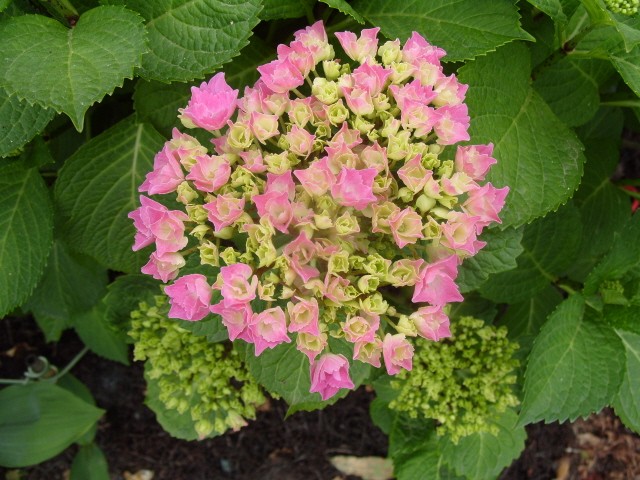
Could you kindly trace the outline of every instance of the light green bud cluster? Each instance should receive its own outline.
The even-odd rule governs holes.
[[[509,341],[505,327],[494,327],[472,317],[463,317],[451,323],[452,337],[439,342],[431,342],[422,338],[417,339],[412,371],[401,371],[390,384],[400,394],[390,404],[391,409],[408,413],[411,418],[423,417],[437,420],[439,424],[436,430],[439,435],[448,434],[455,444],[461,438],[480,431],[495,432],[495,426],[486,421],[493,412],[501,412],[520,403],[512,391],[512,386],[517,380],[515,370],[520,362],[513,357],[519,344]]]
[[[605,0],[605,4],[611,11],[629,16],[634,15],[637,13],[640,6],[640,0]]]
[[[176,410],[181,414],[189,413],[199,438],[221,435],[230,429],[236,430],[247,424],[245,419],[255,419],[256,407],[264,403],[265,399],[257,383],[251,376],[235,350],[225,343],[211,343],[203,336],[198,336],[180,327],[176,321],[167,318],[168,306],[165,296],[156,296],[154,305],[140,304],[139,309],[131,313],[131,329],[129,333],[134,342],[134,359],[140,361],[146,361],[146,376],[155,381],[159,389],[159,399],[167,409]]]

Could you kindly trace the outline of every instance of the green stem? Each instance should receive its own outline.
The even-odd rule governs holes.
[[[600,103],[601,106],[612,107],[617,107],[640,108],[640,99],[625,99],[621,100],[604,101]]]
[[[575,290],[569,286],[564,284],[557,284],[557,287],[571,295],[575,294],[576,292],[576,290]]]
[[[624,189],[625,188],[620,187],[618,188],[626,194],[633,198],[640,200],[640,193]]]
[[[89,347],[85,346],[64,368],[51,378],[46,379],[46,380],[54,383],[70,371],[82,358],[89,350]]]
[[[559,49],[555,51],[549,56],[533,70],[531,76],[534,80],[543,72],[566,57],[567,55],[572,53],[583,38],[594,29],[595,25],[593,23],[587,27],[575,36],[564,43]]]

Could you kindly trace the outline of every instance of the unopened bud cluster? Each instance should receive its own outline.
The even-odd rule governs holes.
[[[192,137],[176,130],[157,157],[140,190],[152,195],[172,195],[185,207],[174,211],[143,195],[140,208],[130,214],[137,229],[135,251],[154,243],[156,248],[142,271],[170,284],[164,289],[171,301],[170,317],[198,321],[212,313],[219,315],[231,338],[254,344],[256,356],[284,342],[295,342],[298,350],[309,358],[313,391],[326,400],[341,388],[353,388],[348,372],[350,360],[329,351],[328,336],[342,338],[352,344],[352,359],[380,367],[382,357],[389,375],[411,367],[413,348],[407,337],[418,336],[435,341],[450,335],[446,304],[463,300],[455,283],[459,264],[486,245],[477,238],[486,226],[498,221],[508,189],[482,183],[494,160],[491,145],[454,145],[468,140],[469,115],[464,100],[467,87],[443,72],[439,59],[446,54],[415,32],[402,46],[399,40],[378,44],[378,28],[363,30],[359,37],[351,32],[335,33],[348,58],[337,59],[321,22],[295,33],[295,41],[277,48],[278,59],[257,68],[262,77],[240,97],[225,81],[223,72],[192,90],[192,98],[179,116],[186,128],[202,128],[212,135],[213,152]],[[216,274],[179,275],[188,255],[198,255],[201,263],[215,268]],[[415,307],[401,314],[389,304],[405,295],[407,289]],[[255,311],[257,300],[268,303],[266,309]],[[222,299],[213,305],[211,299],[217,289]]]
[[[640,0],[605,0],[606,6],[613,12],[631,16],[637,13],[640,6]]]
[[[497,427],[488,421],[491,416],[519,403],[511,387],[517,380],[515,370],[520,363],[513,357],[519,346],[507,338],[506,328],[487,325],[481,320],[463,316],[452,325],[452,337],[437,343],[429,343],[421,339],[416,340],[416,350],[412,372],[401,372],[390,384],[400,393],[390,404],[391,409],[408,413],[410,417],[434,419],[438,422],[437,434],[448,435],[456,444],[460,438],[478,432],[487,431],[497,435]]]
[[[179,326],[177,322],[167,318],[169,307],[164,296],[156,296],[154,305],[141,303],[138,310],[132,312],[130,335],[134,342],[134,360],[146,361],[145,374],[148,380],[155,382],[159,391],[158,398],[167,409],[190,415],[198,438],[220,435],[230,429],[237,430],[246,424],[246,419],[255,419],[256,406],[266,402],[260,388],[247,370],[236,351],[221,343],[210,343],[204,336],[197,336]]]

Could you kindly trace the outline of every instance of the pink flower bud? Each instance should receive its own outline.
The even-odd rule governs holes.
[[[418,334],[424,338],[434,341],[438,341],[451,336],[450,327],[450,322],[448,317],[442,310],[441,306],[436,305],[420,308],[409,317],[413,322],[416,327]]]
[[[311,154],[314,144],[315,136],[304,129],[294,125],[291,130],[291,131],[286,134],[286,138],[289,144],[289,150],[298,156],[306,158]]]
[[[141,207],[129,213],[128,217],[134,220],[134,225],[138,231],[136,234],[133,250],[136,251],[149,245],[155,241],[158,256],[170,252],[177,252],[186,246],[188,241],[184,234],[185,227],[183,222],[188,220],[188,216],[184,212],[176,211],[170,211],[162,205],[144,196],[140,196]]]
[[[317,21],[311,26],[305,28],[294,33],[295,40],[305,46],[308,50],[313,59],[314,65],[321,61],[329,59],[332,54],[332,49],[328,42],[327,35],[322,21]]]
[[[374,58],[377,52],[378,44],[377,33],[381,30],[377,27],[372,29],[366,29],[362,30],[360,38],[357,38],[355,34],[351,32],[336,32],[335,35],[338,39],[346,54],[352,59],[361,63],[362,63],[369,57]]]
[[[381,367],[382,341],[378,338],[376,336],[372,342],[356,342],[354,345],[354,352],[353,359],[358,360],[364,363],[367,363],[377,368]]]
[[[289,332],[302,332],[314,335],[319,335],[319,326],[318,322],[319,314],[319,308],[317,300],[313,297],[309,299],[296,297],[297,303],[288,302],[287,307],[289,318]]]
[[[288,233],[288,229],[293,217],[293,213],[292,206],[288,198],[288,193],[275,191],[259,195],[255,195],[252,199],[257,207],[258,213],[261,217],[266,217],[271,224],[278,230],[283,233]]]
[[[224,156],[210,156],[206,155],[197,157],[196,161],[186,179],[193,181],[197,189],[204,192],[213,192],[217,190],[227,183],[230,177],[231,169],[229,161]]]
[[[179,278],[171,285],[165,287],[165,293],[168,295],[171,306],[168,316],[171,318],[177,318],[185,320],[194,321],[200,320],[207,316],[210,310],[210,302],[212,294],[212,289],[204,275],[196,274],[191,274]]]
[[[287,244],[282,252],[290,259],[291,265],[296,273],[301,278],[304,283],[308,282],[312,278],[319,276],[319,270],[309,264],[315,257],[317,253],[316,245],[308,238],[307,234],[303,230],[295,240]]]
[[[249,126],[253,134],[260,142],[264,144],[266,140],[279,134],[278,116],[255,112],[251,112],[250,117]]]
[[[439,117],[433,128],[438,136],[437,143],[441,145],[452,145],[459,142],[471,140],[468,133],[469,123],[468,109],[466,104],[460,104],[462,105],[446,106],[442,107],[437,110]]]
[[[141,268],[141,272],[153,276],[153,278],[158,279],[165,283],[176,278],[180,268],[181,268],[186,264],[183,256],[178,253],[165,253],[159,256],[157,252],[153,252],[148,263]]]
[[[455,162],[456,170],[464,172],[476,181],[484,180],[486,174],[492,165],[496,163],[496,159],[492,157],[493,149],[493,144],[485,145],[478,145],[458,146],[456,151]]]
[[[248,170],[253,173],[261,173],[267,170],[267,166],[264,163],[261,151],[256,149],[257,150],[251,150],[239,152],[239,156],[241,157],[244,162],[244,167]]]
[[[245,202],[244,198],[237,199],[226,195],[218,195],[213,201],[203,205],[203,206],[208,212],[208,218],[214,225],[215,231],[218,232],[224,228],[232,224],[241,216],[244,211]]]
[[[241,339],[249,343],[253,343],[253,339],[249,327],[249,320],[253,314],[250,303],[235,305],[231,307],[225,305],[224,301],[210,307],[210,311],[221,316],[222,322],[227,329],[230,340]]]
[[[319,333],[316,335],[304,332],[299,332],[296,337],[296,349],[300,351],[306,355],[311,363],[313,363],[314,359],[322,352],[327,345],[327,335],[324,333]]]
[[[352,343],[359,342],[369,343],[374,341],[374,338],[380,324],[380,319],[379,315],[373,314],[365,314],[361,316],[350,316],[342,325],[342,329],[345,334],[346,339]]]
[[[222,281],[221,292],[224,302],[224,307],[231,307],[248,303],[256,297],[256,291],[258,283],[258,277],[253,275],[253,271],[250,266],[242,263],[231,264],[220,269],[220,276]]]
[[[367,207],[370,203],[375,202],[376,198],[373,193],[373,181],[378,172],[374,169],[370,168],[359,170],[344,167],[338,176],[336,184],[331,187],[331,193],[334,198],[340,205],[347,206],[351,206],[358,210],[362,210]]]
[[[188,119],[197,126],[211,131],[218,130],[225,126],[235,111],[238,94],[238,90],[232,89],[226,82],[224,78],[224,73],[220,72],[210,79],[208,83],[204,82],[198,87],[191,87],[192,96],[186,108],[179,110],[184,118]]]
[[[435,64],[439,64],[439,60],[447,53],[443,49],[433,46],[419,34],[414,31],[411,36],[406,42],[402,50],[402,58],[404,62],[414,64],[419,60],[423,60]]]
[[[404,334],[400,334],[392,335],[387,333],[383,341],[382,347],[386,370],[389,375],[394,375],[399,372],[402,368],[409,371],[412,371],[412,359],[414,351],[414,347],[407,341]]]
[[[326,353],[317,360],[311,363],[310,371],[311,383],[310,392],[316,392],[320,394],[323,401],[328,399],[334,395],[342,388],[353,389],[354,385],[349,376],[349,362],[343,355]]]
[[[261,79],[268,88],[274,92],[279,93],[286,93],[295,88],[301,86],[304,82],[304,77],[292,62],[288,58],[279,59],[258,67],[257,69],[261,75]]]
[[[249,327],[255,347],[255,355],[259,356],[264,350],[268,348],[272,349],[281,343],[290,343],[291,339],[287,335],[285,312],[279,307],[274,307],[259,313],[254,313],[249,321]]]
[[[441,244],[451,249],[468,253],[470,255],[474,255],[487,244],[477,240],[477,236],[478,222],[481,217],[472,216],[468,214],[459,212],[452,212],[449,217],[446,223],[441,226],[443,237],[441,240]]]
[[[433,172],[426,170],[421,163],[421,155],[417,154],[414,158],[404,164],[398,171],[398,175],[409,189],[414,192],[418,192],[423,189],[429,179],[432,178]]]
[[[408,244],[413,244],[418,240],[424,238],[422,231],[423,226],[420,215],[410,207],[408,207],[396,213],[390,217],[388,223],[395,242],[401,248]]]
[[[174,151],[170,147],[168,141],[161,151],[154,157],[154,167],[153,171],[147,174],[145,181],[139,186],[139,191],[143,192],[147,192],[151,195],[160,194],[165,194],[173,192],[184,179],[184,173]]]
[[[329,168],[327,156],[322,158],[323,159],[313,161],[309,164],[308,168],[300,170],[294,170],[294,174],[306,191],[313,196],[319,196],[324,195],[335,182],[336,180],[335,176]]]
[[[509,191],[509,187],[504,187],[500,189],[495,188],[490,182],[482,186],[470,191],[467,199],[462,206],[463,210],[472,215],[479,217],[478,224],[481,228],[488,225],[493,222],[502,223],[498,215],[504,206],[506,197]]]
[[[455,282],[457,276],[458,260],[456,255],[452,255],[425,266],[421,272],[412,299],[413,303],[423,302],[427,302],[433,305],[441,306],[451,302],[459,302],[463,300],[461,295]]]

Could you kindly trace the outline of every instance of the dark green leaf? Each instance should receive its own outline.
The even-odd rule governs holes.
[[[473,0],[459,0],[455,2],[440,0],[426,2],[419,0],[408,0],[400,3],[383,0],[357,0],[352,3],[353,8],[374,25],[379,26],[385,36],[392,39],[399,38],[403,40],[409,37],[413,31],[421,32],[429,42],[446,50],[447,54],[444,60],[453,61],[467,60],[494,50],[500,46],[517,39],[534,40],[529,34],[520,28],[518,8],[510,1],[496,0],[489,2],[477,2]]]
[[[547,422],[573,420],[597,411],[611,403],[621,384],[624,367],[624,351],[620,340],[613,329],[606,325],[591,308],[585,312],[585,301],[579,294],[574,294],[562,303],[549,317],[535,342],[529,358],[525,376],[524,395],[519,423],[524,424],[543,420]]]
[[[85,113],[89,107],[122,84],[125,78],[132,78],[134,67],[139,66],[145,47],[145,37],[142,19],[135,13],[121,7],[101,6],[84,13],[71,31],[54,19],[38,15],[26,15],[12,18],[0,24],[0,79],[8,93],[68,115],[78,130],[82,130]]]
[[[42,275],[52,242],[53,214],[48,190],[36,169],[26,169],[18,162],[0,167],[0,318],[28,298]]]
[[[633,429],[636,433],[640,433],[640,334],[630,332],[623,330],[616,330],[621,339],[625,349],[626,359],[626,367],[620,389],[613,401],[613,405],[616,413],[621,419],[627,427]]]
[[[126,215],[139,206],[138,188],[144,177],[152,168],[153,157],[163,144],[163,138],[149,125],[135,122],[132,117],[123,121],[86,143],[68,160],[60,171],[55,190],[57,202],[63,214],[69,217],[68,224],[69,242],[79,251],[95,258],[106,267],[125,272],[137,272],[147,259],[145,253],[131,251],[135,230],[132,222]]]
[[[70,480],[110,480],[106,458],[100,448],[94,442],[80,447],[72,463],[70,473]]]
[[[109,324],[119,329],[126,330],[130,319],[130,315],[131,311],[138,309],[139,303],[144,301],[152,304],[153,296],[161,294],[160,286],[160,282],[147,275],[135,274],[118,276],[107,288],[108,290],[102,302],[105,306],[105,315]]]
[[[260,20],[272,20],[293,18],[304,17],[312,8],[316,0],[263,0],[263,8],[259,15]]]
[[[146,0],[109,0],[108,3],[123,4],[141,14],[146,21],[150,51],[142,59],[141,75],[145,78],[164,82],[181,81],[190,81],[201,78],[235,57],[247,43],[253,29],[259,21],[257,16],[261,8],[261,2],[257,0],[157,0],[150,2]]]
[[[474,143],[494,142],[495,146],[494,155],[499,161],[493,166],[488,178],[496,186],[508,185],[510,189],[505,208],[501,215],[504,225],[519,226],[556,209],[570,197],[579,184],[583,169],[582,145],[576,137],[552,112],[546,104],[530,86],[530,68],[529,53],[523,44],[510,44],[493,53],[469,63],[460,69],[459,80],[469,84],[467,99],[471,120],[470,134]]]
[[[76,331],[84,343],[95,353],[110,360],[129,365],[129,354],[128,347],[126,343],[126,335],[124,331],[117,331],[109,325],[105,310],[105,306],[101,304],[88,311],[78,314],[73,317],[73,324]]]
[[[104,412],[80,399],[68,391],[54,384],[41,382],[22,386],[10,386],[0,391],[0,465],[8,467],[22,467],[36,464],[52,457],[61,452],[88,431]]]
[[[364,24],[365,22],[364,18],[345,0],[318,0],[341,12],[342,13],[351,17],[361,24]]]

